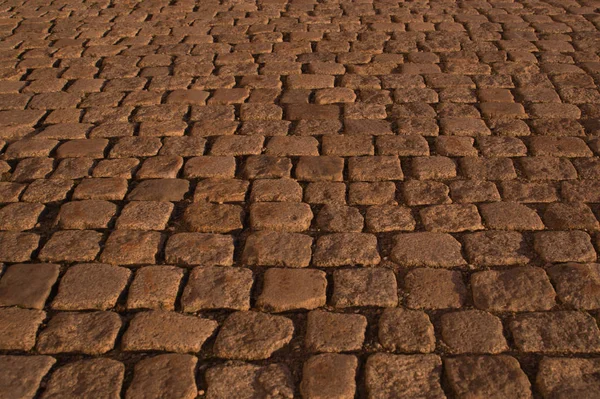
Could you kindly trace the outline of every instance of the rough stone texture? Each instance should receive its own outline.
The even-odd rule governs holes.
[[[508,349],[507,343],[502,332],[502,324],[499,318],[483,311],[475,310],[468,310],[459,312],[447,313],[441,317],[441,328],[442,338],[444,343],[452,353],[489,353],[493,354],[502,352]]]
[[[135,365],[134,376],[128,389],[125,397],[129,399],[137,399],[151,397],[159,397],[167,399],[194,399],[197,395],[197,389],[195,379],[195,370],[197,362],[197,358],[191,355],[179,354],[165,354],[142,360]]]
[[[27,351],[31,349],[35,346],[37,330],[46,317],[46,313],[40,310],[34,310],[14,308],[0,308],[0,350],[20,350]]]
[[[596,359],[595,326],[600,319],[600,270],[596,262],[600,244],[600,17],[597,1],[581,1],[207,0],[68,1],[3,1],[0,12],[0,311],[13,316],[5,355],[27,358],[56,352],[57,370],[82,360],[114,359],[126,365],[123,385],[87,395],[85,385],[55,396],[103,397],[104,392],[123,397],[281,398],[304,397],[590,397],[597,396],[595,371],[564,379],[548,390],[532,382],[544,355]],[[231,346],[222,358],[216,354],[215,341],[236,311],[282,316],[294,323],[287,345],[252,359],[242,353],[263,330],[248,328],[243,345]],[[164,370],[135,381],[135,366],[170,351],[191,352],[199,364],[181,385]],[[366,378],[368,358],[382,352],[414,356],[415,364]],[[427,352],[461,364],[455,378],[446,373],[441,392],[439,364],[428,368]],[[336,375],[334,360],[308,360],[320,354],[355,355],[356,363]],[[519,361],[533,386],[526,388],[514,363],[496,360],[502,351]],[[33,396],[42,398],[53,371],[41,381]],[[372,380],[390,374],[380,390],[369,389]],[[528,326],[513,334],[510,323],[516,319]]]
[[[122,339],[122,349],[126,351],[163,351],[183,353],[199,352],[206,339],[212,335],[217,326],[215,321],[194,316],[188,316],[175,313],[157,310],[137,314],[130,323]]]
[[[122,321],[118,314],[106,311],[89,313],[61,312],[52,317],[45,328],[39,335],[36,348],[40,353],[47,354],[70,353],[81,353],[91,355],[97,355],[105,353],[113,349]]]
[[[238,362],[233,362],[217,366],[208,369],[205,375],[207,386],[206,397],[213,399],[225,399],[234,397],[242,399],[253,399],[257,397],[271,397],[285,399],[292,399],[295,395],[290,373],[285,366],[278,364],[272,364],[265,366],[260,366]]]
[[[393,307],[398,304],[397,284],[395,275],[392,270],[375,268],[371,269],[338,270],[334,271],[333,278],[334,290],[331,299],[331,304],[336,307],[342,308],[360,306]]]
[[[600,395],[600,387],[597,382],[597,375],[600,370],[600,360],[596,359],[560,358],[545,357],[540,361],[539,369],[536,379],[536,385],[540,393],[546,397],[566,398],[578,396],[594,397]]]
[[[432,352],[435,348],[435,343],[434,328],[425,312],[396,308],[394,309],[386,309],[382,314],[379,320],[378,331],[379,341],[384,349],[394,352],[407,353],[425,353]]]
[[[286,317],[270,315],[262,312],[236,312],[227,318],[221,327],[214,345],[214,352],[219,357],[228,359],[257,360],[269,358],[273,352],[282,348],[291,340],[294,330],[292,321]]]
[[[125,368],[123,364],[117,361],[103,358],[98,359],[82,360],[68,364],[59,368],[53,373],[41,398],[48,399],[56,399],[60,398],[73,399],[84,397],[90,397],[106,399],[112,399],[119,398],[121,387],[124,377]]]
[[[526,352],[541,352],[545,353],[560,352],[575,353],[596,352],[600,351],[600,332],[594,319],[587,314],[573,311],[559,311],[550,313],[530,313],[517,316],[510,324],[510,329],[514,338],[516,347],[520,350]]]
[[[207,267],[199,267],[192,270],[181,298],[181,307],[184,312],[195,312],[200,310],[217,309],[247,310],[250,309],[250,295],[253,283],[253,279],[252,270],[241,268]]]
[[[313,309],[324,305],[326,300],[326,291],[327,281],[324,272],[312,269],[308,270],[282,269],[273,268],[266,271],[264,275],[264,284],[263,289],[257,300],[256,305],[259,309],[267,311],[278,312],[300,309]]]
[[[317,352],[340,352],[361,350],[365,337],[365,331],[367,327],[367,321],[365,317],[359,314],[348,314],[328,312],[320,310],[315,310],[308,313],[306,326],[305,345],[309,350]]]
[[[355,397],[356,386],[355,377],[358,362],[356,357],[351,355],[331,354],[321,354],[312,357],[304,363],[303,372],[303,376],[300,388],[303,398],[330,398],[351,399]]]
[[[518,267],[503,271],[485,271],[474,273],[471,278],[471,285],[473,293],[473,302],[477,308],[488,311],[510,311],[514,312],[523,311],[550,310],[555,304],[555,293],[547,275],[543,269],[534,267]]]
[[[463,356],[444,360],[445,373],[453,393],[459,398],[471,397],[476,398],[531,398],[531,385],[525,373],[521,370],[519,362],[515,358],[504,355],[496,356]]]
[[[7,269],[0,280],[0,306],[17,306],[25,308],[43,309],[51,290],[59,275],[59,266],[55,264],[45,264],[17,264],[12,266]]]
[[[397,397],[408,398],[420,398],[424,396],[428,398],[446,398],[440,385],[441,359],[436,355],[396,355],[379,353],[370,356],[367,360],[365,371],[366,387],[369,399],[389,399]]]
[[[79,264],[69,268],[61,280],[59,287],[58,293],[52,302],[52,308],[60,310],[105,310],[114,307],[119,297],[126,286],[131,273],[128,269],[104,264]]]
[[[0,368],[4,371],[0,375],[0,395],[3,399],[16,398],[34,398],[42,380],[57,360],[49,356],[0,356]]]

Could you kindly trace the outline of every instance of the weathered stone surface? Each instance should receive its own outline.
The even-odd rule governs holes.
[[[499,318],[483,311],[475,310],[469,310],[460,312],[446,313],[441,318],[442,338],[451,353],[489,353],[493,354],[502,352],[508,349],[507,343],[502,331],[502,324]]]
[[[179,354],[165,354],[149,358],[143,359],[136,364],[133,378],[125,396],[128,399],[137,399],[150,397],[159,397],[167,399],[192,399],[196,397],[198,392],[195,380],[195,370],[197,362],[197,358],[191,355]]]
[[[406,295],[406,305],[410,308],[421,309],[433,309],[460,308],[465,302],[467,295],[467,290],[461,276],[460,272],[440,269],[418,268],[409,271],[404,278],[404,288]]]
[[[356,357],[351,355],[331,354],[321,354],[312,357],[304,363],[302,381],[300,385],[300,390],[304,398],[324,398],[333,397],[343,399],[351,399],[355,397],[356,386],[355,377],[358,362]]]
[[[121,319],[118,314],[107,311],[88,313],[62,312],[55,315],[51,318],[46,327],[39,335],[36,347],[37,351],[44,354],[73,353],[81,353],[91,355],[100,355],[113,349],[117,336],[122,324]]]
[[[333,275],[334,289],[331,301],[332,305],[340,308],[360,306],[391,307],[396,306],[398,302],[397,285],[396,278],[392,270],[381,268],[375,268],[371,269],[354,269],[336,270]]]
[[[222,325],[214,345],[215,354],[219,357],[229,359],[254,360],[267,359],[276,351],[282,348],[289,343],[293,335],[294,329],[292,321],[286,317],[270,315],[262,312],[237,312],[229,316]]]
[[[17,264],[8,268],[0,280],[0,306],[17,306],[25,308],[43,309],[46,301],[54,284],[58,279],[60,267],[55,264]]]
[[[127,305],[127,309],[156,309],[173,310],[183,274],[183,269],[171,266],[148,266],[138,269],[133,280],[128,290]]]
[[[379,341],[385,349],[393,352],[408,353],[425,353],[432,352],[435,348],[435,342],[434,329],[426,313],[421,311],[407,310],[399,308],[388,308],[380,315],[378,333]]]
[[[517,316],[509,325],[517,348],[524,352],[536,352],[549,353],[558,352],[575,353],[596,352],[600,351],[600,332],[596,323],[592,317],[584,313],[572,311],[558,311],[549,313],[530,313]]]
[[[573,307],[577,309],[595,309],[600,308],[600,265],[595,263],[588,264],[568,263],[567,264],[555,265],[547,270],[555,286],[558,297],[562,303]]]
[[[238,362],[232,362],[210,368],[205,375],[207,386],[206,397],[212,399],[226,399],[234,397],[241,399],[253,399],[257,397],[275,397],[285,399],[292,399],[294,396],[294,388],[290,373],[286,367],[280,364],[272,364],[265,366],[260,366]]]
[[[361,233],[336,233],[323,236],[318,239],[313,259],[314,265],[320,267],[329,267],[349,265],[377,265],[380,261],[380,257],[377,248],[377,237],[371,234]]]
[[[200,310],[213,309],[224,309],[247,310],[250,308],[250,296],[253,283],[253,275],[251,270],[243,268],[228,268],[215,266],[217,267],[200,267],[194,268],[190,274],[188,281],[181,298],[181,304],[183,312],[195,312]]]
[[[532,398],[531,385],[525,373],[521,370],[519,362],[515,358],[504,355],[496,356],[465,356],[444,359],[445,374],[448,380],[453,393],[458,397],[463,398],[467,397],[496,398],[500,399],[509,397],[518,398]]]
[[[412,398],[420,398],[424,396],[428,398],[446,398],[440,385],[441,359],[436,355],[396,355],[379,353],[369,356],[365,368],[365,382],[369,399],[390,399],[395,397]]]
[[[259,231],[251,234],[246,240],[242,256],[242,260],[246,265],[294,267],[305,267],[310,264],[311,256],[311,247],[313,240],[310,236],[297,233],[293,233],[266,231]]]
[[[550,397],[565,398],[579,396],[593,397],[600,395],[600,388],[598,385],[596,376],[600,369],[600,361],[595,359],[561,358],[543,357],[539,364],[539,369],[536,379],[536,385],[540,392],[545,397]]]
[[[461,246],[458,241],[448,234],[431,232],[421,232],[419,233],[412,233],[400,234],[395,237],[395,244],[391,253],[391,259],[396,262],[404,266],[449,267],[462,265],[466,263],[461,254]]]
[[[309,350],[317,352],[336,352],[355,351],[361,349],[365,338],[365,332],[367,325],[367,321],[365,317],[359,314],[349,314],[328,312],[320,310],[315,310],[308,313],[307,320],[305,340],[305,345]]]
[[[137,314],[130,323],[122,339],[122,350],[127,351],[163,351],[183,353],[198,353],[206,340],[211,336],[218,325],[215,321],[194,316],[182,315],[174,312],[160,311],[150,311]]]
[[[264,275],[264,284],[263,289],[257,300],[256,305],[259,309],[274,312],[281,312],[299,309],[314,309],[324,305],[326,300],[326,291],[327,281],[324,272],[312,269],[283,269],[273,268],[266,271]]]
[[[125,368],[122,363],[111,359],[100,358],[96,359],[82,360],[62,366],[53,373],[41,398],[48,399],[62,398],[69,399],[74,399],[84,397],[90,397],[106,399],[114,399],[119,397],[124,377]]]
[[[42,380],[52,366],[56,363],[55,359],[49,356],[0,356],[0,368],[4,371],[0,375],[0,390],[3,398],[34,398]]]
[[[34,347],[36,340],[36,335],[39,327],[46,317],[46,313],[40,310],[18,309],[20,308],[0,308],[0,350],[17,350],[28,351]]]

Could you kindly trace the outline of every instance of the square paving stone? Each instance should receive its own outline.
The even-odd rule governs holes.
[[[58,278],[60,269],[58,264],[18,264],[10,266],[5,272],[0,280],[0,306],[18,306],[24,308],[43,309],[52,288]]]
[[[256,305],[259,309],[272,312],[282,312],[300,309],[314,309],[325,305],[326,299],[326,290],[327,282],[325,273],[319,270],[311,269],[287,269],[271,268],[266,271],[264,275],[264,284],[263,289],[257,300]]]
[[[364,224],[364,219],[360,212],[357,208],[341,205],[327,204],[321,208],[317,215],[316,221],[318,229],[325,232],[361,232]]]
[[[117,212],[117,206],[111,202],[96,200],[85,200],[79,201],[68,202],[62,205],[56,220],[56,225],[62,229],[79,229],[83,230],[90,229],[102,229],[107,228],[111,220]]]
[[[94,178],[82,180],[76,187],[72,198],[76,200],[97,200],[118,201],[123,199],[128,189],[128,184],[126,179],[113,177],[115,178]]]
[[[189,183],[187,180],[179,179],[151,179],[140,182],[128,195],[127,199],[131,201],[181,201],[189,190]]]
[[[562,398],[576,397],[580,395],[587,397],[594,397],[600,395],[600,386],[598,385],[596,377],[600,371],[600,359],[555,358],[549,357],[543,357],[539,364],[539,370],[536,379],[536,385],[542,395],[549,398],[553,397]]]
[[[392,270],[381,268],[366,268],[364,269],[347,269],[334,271],[333,278],[334,289],[331,299],[331,304],[335,307],[341,308],[370,306],[377,307],[393,307],[398,305],[398,291],[396,278]]]
[[[407,310],[400,308],[389,308],[384,310],[379,319],[378,334],[379,341],[385,350],[394,352],[407,353],[427,353],[432,352],[435,348],[435,341],[434,328],[427,314],[421,311]]]
[[[501,399],[511,397],[515,398],[519,397],[526,398],[531,397],[531,385],[527,376],[521,369],[519,362],[511,356],[500,355],[496,356],[464,356],[444,359],[445,373],[453,393],[459,398],[465,398],[469,396]]]
[[[507,202],[498,202],[496,203],[480,204],[480,210],[487,228],[498,230],[540,230],[545,229],[541,219],[534,209],[532,209],[522,204]]]
[[[203,201],[193,203],[188,206],[184,212],[182,220],[187,231],[206,233],[224,233],[243,228],[244,212],[242,207],[238,205],[222,204],[213,204]]]
[[[432,399],[437,398],[441,399],[446,397],[440,385],[441,365],[441,359],[436,355],[396,355],[379,353],[369,356],[365,368],[365,383],[369,399],[390,399],[399,397],[413,399],[426,397]]]
[[[489,353],[493,354],[506,351],[508,348],[506,340],[503,335],[502,324],[499,318],[491,314],[477,310],[468,310],[466,311],[447,313],[441,316],[442,340],[451,353]]]
[[[138,269],[128,291],[127,304],[127,309],[155,309],[174,310],[175,303],[181,280],[184,274],[183,269],[172,266],[147,266]]]
[[[179,233],[171,236],[167,242],[165,250],[165,255],[166,261],[170,264],[183,265],[187,266],[192,265],[202,265],[231,266],[233,262],[234,245],[232,236],[202,233]]]
[[[543,312],[518,315],[509,325],[517,349],[524,352],[559,353],[587,353],[600,351],[600,332],[594,319],[586,313],[573,311],[558,311],[547,313]]]
[[[210,368],[206,371],[205,377],[207,384],[206,397],[213,399],[226,399],[230,398],[243,399],[253,399],[259,397],[268,397],[275,391],[279,397],[289,399],[294,398],[294,387],[290,373],[286,366],[279,364],[272,364],[262,366],[240,362],[230,362]]]
[[[209,178],[198,182],[195,189],[194,196],[194,202],[200,202],[205,201],[217,203],[234,202],[244,202],[249,185],[248,181],[236,179],[213,178]]]
[[[534,249],[545,262],[594,262],[597,258],[597,256],[588,234],[582,231],[549,231],[547,232],[537,232],[534,238]]]
[[[4,370],[0,375],[0,390],[4,398],[17,398],[30,399],[34,398],[44,377],[57,360],[49,356],[0,356],[0,369]]]
[[[467,297],[467,288],[466,288],[460,272],[440,269],[420,268],[409,270],[404,279],[404,290],[406,293],[406,306],[415,309],[438,309],[459,308],[463,306]]]
[[[379,263],[381,259],[377,247],[377,239],[375,235],[362,233],[337,233],[318,237],[313,260],[314,265],[318,267],[330,267],[350,265],[375,265]]]
[[[306,267],[310,264],[311,256],[311,248],[313,240],[310,236],[297,233],[278,232],[268,231],[259,231],[250,234],[246,240],[242,256],[242,262],[247,265],[256,266]]]
[[[57,231],[44,246],[39,254],[39,259],[43,261],[58,262],[62,262],[93,261],[100,250],[100,244],[102,240],[102,234],[92,230],[66,230],[62,231]]]
[[[517,232],[489,231],[468,234],[463,237],[465,249],[469,262],[479,266],[523,265],[530,261],[530,251],[523,235]]]
[[[547,271],[554,284],[558,297],[562,303],[577,309],[588,309],[590,310],[600,308],[600,264],[592,263],[588,264],[569,263],[550,267]]]
[[[436,205],[421,209],[420,214],[423,224],[426,230],[434,232],[456,232],[482,230],[484,227],[481,222],[480,216],[476,206],[471,204],[452,204],[448,205]]]
[[[357,358],[353,355],[333,354],[321,354],[310,357],[304,364],[302,373],[303,377],[300,385],[300,389],[303,398],[316,398],[333,397],[341,399],[354,399],[356,391],[356,372],[358,364]]]
[[[133,201],[126,204],[116,222],[115,229],[133,230],[165,230],[174,208],[173,204],[169,202],[147,201]]]
[[[52,317],[45,328],[39,335],[36,348],[39,353],[45,354],[78,353],[90,355],[98,355],[103,354],[113,349],[117,336],[122,324],[119,314],[107,311],[99,311],[89,313],[61,312]]]
[[[395,236],[395,244],[391,252],[391,260],[404,266],[450,267],[464,265],[466,263],[461,254],[461,245],[455,238],[450,235],[445,233],[427,232],[420,232],[418,233],[408,233],[400,234]]]
[[[313,214],[309,205],[305,203],[282,203],[273,202],[269,203],[255,203],[250,206],[250,227],[255,230],[268,230],[290,232],[300,232],[308,230],[310,226]]]
[[[117,230],[112,232],[107,240],[103,251],[100,258],[102,262],[106,262],[112,264],[128,265],[137,264],[154,264],[156,255],[159,251],[162,244],[162,235],[158,232],[153,232],[134,230]]]
[[[390,205],[377,205],[375,206],[370,206],[367,210],[365,218],[367,231],[375,233],[383,233],[395,231],[413,231],[416,223],[413,216],[412,216],[410,208],[406,207]]]
[[[5,262],[22,262],[29,261],[34,250],[38,248],[39,241],[40,237],[36,234],[31,233],[11,232],[0,232],[0,261]]]
[[[0,308],[0,350],[18,350],[27,351],[33,348],[35,344],[37,331],[43,321],[46,317],[46,313],[40,310],[36,310],[13,308]]]
[[[555,306],[555,292],[545,271],[540,268],[527,266],[525,267],[516,267],[509,270],[496,271],[491,270],[474,273],[471,277],[471,286],[473,294],[473,300],[476,307],[483,310],[500,312],[505,311],[517,312],[522,311],[549,310]]]
[[[305,345],[310,351],[317,352],[336,352],[357,351],[361,349],[365,338],[365,334],[367,326],[367,319],[363,316],[359,314],[354,314],[336,313],[319,310],[315,310],[308,313],[306,326]]]
[[[219,324],[215,321],[194,316],[183,315],[173,312],[161,311],[157,310],[139,313],[131,320],[122,340],[122,351],[162,351],[184,353],[199,353],[203,344],[213,333]]]
[[[7,205],[0,209],[0,230],[20,231],[32,229],[36,227],[39,218],[41,214],[45,209],[44,205],[35,203],[26,203],[21,202],[17,203],[12,203]]]
[[[125,367],[122,363],[111,359],[100,358],[96,359],[82,360],[64,365],[53,372],[44,392],[41,397],[45,399],[57,398],[74,399],[85,397],[90,397],[101,399],[113,399],[119,397],[124,377]]]
[[[119,297],[125,288],[131,273],[128,269],[104,264],[78,264],[69,268],[60,281],[58,292],[52,303],[52,308],[60,310],[105,310],[114,307]]]
[[[224,321],[217,336],[214,346],[214,351],[216,356],[227,359],[254,360],[268,359],[276,351],[286,346],[293,337],[294,329],[292,321],[285,317],[272,315],[260,312],[248,311],[244,312],[235,312]]]
[[[185,354],[164,354],[148,358],[142,359],[135,366],[133,379],[126,393],[126,398],[131,399],[141,399],[146,398],[150,395],[154,397],[159,397],[165,399],[193,399],[197,397],[198,391],[195,379],[195,372],[198,359],[193,356]]]
[[[280,179],[260,179],[253,182],[250,197],[250,202],[302,202],[302,187],[296,180],[285,178]]]
[[[194,268],[190,274],[188,281],[181,298],[181,304],[183,312],[195,312],[200,310],[215,309],[223,309],[246,310],[250,309],[250,298],[253,281],[253,274],[251,270],[237,267],[231,268],[217,266],[213,267],[200,267]]]

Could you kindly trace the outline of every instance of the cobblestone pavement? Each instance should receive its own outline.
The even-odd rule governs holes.
[[[451,398],[600,398],[600,264],[596,263],[600,243],[600,2],[592,0],[409,1],[387,0],[31,0],[0,1],[0,398],[252,399]]]

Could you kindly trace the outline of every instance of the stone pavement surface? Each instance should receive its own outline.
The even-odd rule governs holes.
[[[600,3],[596,0],[466,0],[462,1],[336,0],[0,0],[0,399],[39,398],[283,399],[420,398],[600,398],[600,223]]]

